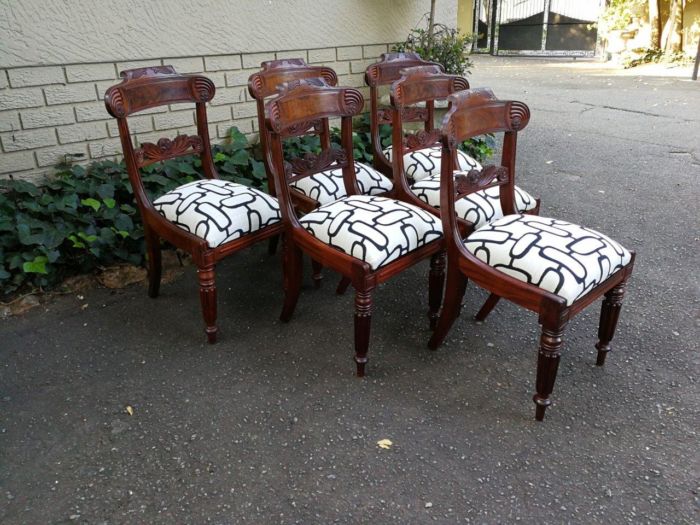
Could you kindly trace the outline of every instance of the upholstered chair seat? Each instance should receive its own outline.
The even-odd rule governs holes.
[[[154,208],[166,219],[180,228],[206,240],[211,248],[236,239],[265,227],[282,221],[278,203],[275,198],[255,189],[239,184],[218,179],[194,181],[178,187],[153,201]]]
[[[346,196],[346,191],[343,179],[342,170],[338,168],[321,172],[294,182],[290,186],[305,195],[316,201],[321,205],[327,204]],[[376,195],[386,193],[392,190],[393,185],[391,180],[373,168],[355,161],[355,174],[360,192],[365,195]]]
[[[432,214],[413,205],[387,198],[362,195],[354,195],[339,199],[301,217],[299,222],[303,228],[317,239],[330,246],[365,262],[375,270],[429,243],[442,237],[442,226],[439,218]]]
[[[472,223],[475,230],[503,216],[498,187],[492,187],[468,195],[455,202],[455,212],[458,217]],[[440,204],[440,177],[439,172],[415,183],[411,188],[412,192],[423,201],[431,206],[439,208]],[[516,211],[520,213],[526,212],[536,209],[538,205],[538,200],[516,185],[514,194]],[[455,172],[456,176],[467,172]]]
[[[581,298],[628,264],[632,257],[629,251],[607,236],[592,229],[561,220],[529,215],[508,215],[473,232],[464,242],[466,249],[489,266],[512,277],[536,286],[565,299],[568,305]]]
[[[441,145],[436,145],[405,153],[403,158],[404,172],[409,179],[416,182],[421,180],[431,175],[437,176],[437,180],[439,180],[441,161]],[[458,170],[468,171],[472,169],[481,169],[481,165],[474,159],[459,149],[457,153]],[[389,162],[392,162],[392,146],[388,146],[383,152]]]

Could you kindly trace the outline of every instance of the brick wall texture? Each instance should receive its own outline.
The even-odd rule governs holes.
[[[216,94],[208,108],[210,135],[214,141],[225,139],[230,127],[235,126],[254,140],[257,131],[256,106],[247,91],[247,80],[263,60],[300,57],[309,63],[330,66],[338,73],[339,85],[359,87],[366,97],[368,91],[364,86],[364,69],[390,48],[388,44],[371,45],[247,54],[239,54],[107,63],[75,64],[0,69],[0,178],[32,179],[39,180],[59,162],[67,158],[80,163],[119,157],[121,150],[116,123],[106,112],[103,100],[105,89],[119,81],[118,73],[125,69],[170,63],[181,73],[200,73],[210,78],[216,86]],[[145,111],[130,118],[130,126],[136,144],[154,141],[161,137],[194,132],[193,108],[179,104]]]

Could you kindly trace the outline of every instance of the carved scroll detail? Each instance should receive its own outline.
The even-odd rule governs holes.
[[[345,115],[353,115],[357,114],[361,111],[364,104],[364,100],[360,92],[354,89],[344,89],[342,95],[342,100],[341,109]]]
[[[430,131],[420,130],[415,133],[406,136],[403,141],[406,148],[413,150],[420,149],[436,144],[441,139],[441,130],[436,129]]]
[[[498,166],[490,165],[483,168],[481,171],[474,169],[465,174],[461,173],[455,176],[455,192],[459,197],[482,190],[494,185],[501,185],[507,183],[509,178],[508,169],[503,166]]]
[[[341,168],[346,166],[348,162],[346,153],[343,149],[324,149],[320,154],[307,153],[302,157],[298,157],[290,160],[288,164],[293,174],[293,179],[301,178],[327,169],[335,164],[334,168]],[[290,174],[286,168],[288,178],[290,178]]]
[[[314,134],[320,134],[323,130],[322,123],[322,119],[311,121],[307,121],[295,124],[284,129],[282,134],[283,138],[292,137],[305,134],[310,133],[312,129]]]
[[[125,107],[123,95],[121,91],[118,87],[113,87],[108,90],[105,99],[108,108],[110,112],[114,117],[121,118],[125,117],[127,112]]]
[[[528,106],[522,102],[516,101],[512,101],[510,104],[510,112],[509,116],[512,129],[517,131],[524,128],[529,121],[530,113]]]
[[[190,79],[190,87],[192,94],[196,101],[201,102],[208,102],[214,97],[215,91],[215,86],[211,80],[202,76],[195,76]]]
[[[190,136],[186,135],[179,135],[175,139],[161,138],[156,144],[150,143],[143,143],[140,148],[134,151],[137,163],[141,167],[149,165],[170,158],[193,153],[200,153],[203,149],[203,142],[201,137],[197,135]]]

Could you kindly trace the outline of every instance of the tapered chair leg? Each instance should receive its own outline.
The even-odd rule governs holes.
[[[459,315],[461,307],[461,302],[465,292],[467,283],[467,279],[459,270],[456,264],[447,264],[447,273],[445,297],[441,312],[435,329],[429,341],[428,345],[431,350],[435,350],[443,341],[455,321]]]
[[[302,252],[297,246],[283,238],[283,286],[285,295],[282,312],[279,318],[284,322],[288,322],[293,314],[300,294],[302,281]]]
[[[217,292],[215,282],[215,268],[212,264],[211,266],[202,267],[198,268],[198,274],[200,293],[200,298],[205,324],[205,330],[209,343],[212,344],[216,342],[218,329],[216,325],[217,313]]]
[[[144,225],[144,233],[146,245],[147,257],[147,268],[149,285],[148,292],[149,296],[153,298],[158,297],[162,271],[160,239],[151,229]]]
[[[543,420],[546,408],[551,404],[550,398],[556,378],[560,357],[561,348],[563,343],[563,339],[564,325],[552,328],[543,327],[540,342],[540,347],[538,357],[536,383],[536,393],[533,397],[536,407],[536,420],[541,421]]]
[[[484,321],[489,314],[497,304],[501,298],[498,295],[491,293],[484,304],[474,318],[478,321]]]
[[[323,267],[321,263],[313,259],[312,260],[312,278],[315,288],[320,288],[323,277],[321,272],[322,272]]]
[[[367,356],[369,344],[372,310],[372,290],[357,290],[355,300],[354,330],[355,350],[355,360],[357,369],[356,373],[359,378],[365,376],[365,367],[368,360]]]
[[[445,252],[443,251],[433,255],[430,262],[429,283],[429,309],[428,316],[430,329],[433,330],[436,328],[443,296],[443,290],[445,282]]]
[[[603,366],[607,355],[611,348],[610,342],[612,341],[615,332],[625,293],[626,282],[623,282],[610,290],[605,294],[605,298],[602,304],[598,334],[598,340],[596,347],[598,351],[596,365]]]

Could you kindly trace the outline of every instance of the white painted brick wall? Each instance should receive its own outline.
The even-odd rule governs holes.
[[[77,142],[83,142],[96,139],[101,139],[108,136],[106,123],[100,121],[96,122],[90,122],[58,127],[57,130],[59,140],[61,144]]]
[[[34,149],[45,146],[50,146],[57,143],[56,133],[54,127],[34,130],[24,131],[19,131],[0,134],[0,141],[5,152],[9,152]]]
[[[261,61],[301,57],[309,63],[328,65],[338,73],[340,85],[359,87],[366,97],[363,77],[366,67],[388,48],[388,44],[276,51],[261,53],[202,56],[183,58],[163,58],[122,62],[78,64],[0,69],[0,179],[11,174],[27,180],[35,180],[68,155],[78,161],[88,162],[92,160],[119,157],[122,151],[116,121],[107,113],[102,99],[107,88],[119,82],[118,73],[123,70],[166,64],[172,65],[182,74],[200,73],[210,78],[217,88],[215,98],[207,107],[211,140],[216,141],[226,139],[230,128],[235,126],[252,140],[257,140],[256,106],[247,91],[248,76],[259,69]],[[184,132],[195,133],[193,106],[188,104],[174,104],[145,110],[129,118],[130,130],[137,143],[152,142]]]
[[[53,66],[49,67],[41,67],[19,68],[9,70],[9,78],[11,87],[15,88],[33,86],[41,86],[49,84],[63,84],[66,80],[62,68],[58,66]]]
[[[74,123],[75,119],[73,108],[68,105],[63,106],[54,106],[32,109],[27,109],[20,112],[23,129],[29,129],[45,127],[58,126]]]
[[[83,84],[75,84],[60,86],[46,86],[44,90],[46,101],[49,105],[81,102],[95,100],[97,97],[93,83],[85,83]]]
[[[117,79],[117,74],[116,69],[114,64],[107,63],[105,64],[90,64],[70,66],[66,66],[66,75],[68,82],[81,82],[97,80]]]

